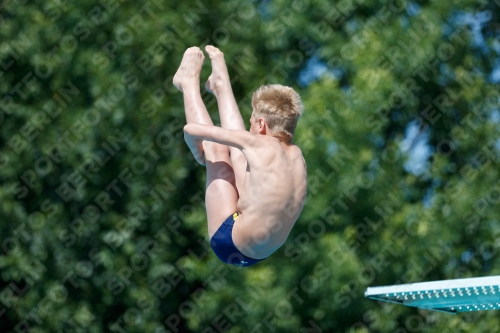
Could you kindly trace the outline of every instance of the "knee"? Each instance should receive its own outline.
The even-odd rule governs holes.
[[[229,150],[227,146],[223,145],[217,143],[204,141],[203,145],[204,149],[206,155],[208,155],[212,156],[217,159],[223,159],[228,157],[229,155]]]
[[[244,163],[245,165],[247,162],[247,160],[245,156],[242,152],[238,151],[238,153],[233,154],[232,155],[230,150],[230,152],[230,157],[232,162],[239,164],[239,165]]]

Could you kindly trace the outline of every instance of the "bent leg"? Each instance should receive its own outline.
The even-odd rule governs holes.
[[[237,211],[238,194],[236,189],[234,173],[229,156],[228,147],[216,143],[204,141],[203,143],[205,152],[206,166],[207,172],[205,200],[207,215],[209,240],[228,217]]]
[[[229,156],[229,151],[227,146],[211,142],[195,140],[187,135],[185,139],[197,161],[201,164],[206,165],[207,175],[205,201],[207,214],[209,238],[211,238],[225,220],[231,215],[237,211],[238,194],[236,189],[234,173]],[[199,123],[213,126],[213,123],[203,102],[201,97],[199,83],[199,77],[204,58],[203,54],[199,48],[194,47],[186,50],[179,68],[173,79],[174,85],[183,93],[186,118],[187,123]],[[205,155],[200,156],[200,152]]]
[[[200,74],[204,59],[203,52],[197,47],[191,47],[186,50],[180,65],[173,79],[173,83],[183,94],[184,105],[186,118],[187,123],[198,123],[208,125],[214,125],[201,98],[199,80],[200,80]],[[186,142],[196,159],[200,164],[204,164],[203,150],[202,145],[194,145],[186,139]]]
[[[228,73],[223,54],[220,50],[208,44],[205,48],[212,62],[212,72],[205,86],[207,90],[213,93],[217,100],[221,123],[221,127],[229,129],[246,130],[244,123],[233,94]],[[233,147],[229,147],[230,159],[233,166],[236,179],[236,184],[240,194],[243,187],[247,165],[247,161],[243,153],[238,149]]]

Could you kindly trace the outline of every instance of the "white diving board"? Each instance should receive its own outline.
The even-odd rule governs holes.
[[[460,312],[464,312],[500,309],[500,276],[447,280],[428,282],[395,285],[391,286],[369,287],[365,292],[365,297],[375,300],[396,303],[408,306],[437,311],[456,314]]]

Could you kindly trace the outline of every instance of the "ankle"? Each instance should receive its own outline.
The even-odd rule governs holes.
[[[200,73],[196,73],[198,74],[185,74],[179,79],[184,83],[198,83],[200,80]]]
[[[180,84],[181,87],[183,92],[186,93],[186,92],[191,91],[199,92],[200,87],[199,86],[199,80],[191,79],[187,80],[183,80]]]
[[[221,81],[214,82],[212,90],[215,96],[218,97],[218,96],[229,92],[230,93],[232,93],[231,85],[226,82],[222,81],[224,80],[219,80]]]

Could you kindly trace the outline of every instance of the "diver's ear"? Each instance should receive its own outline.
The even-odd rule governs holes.
[[[259,134],[267,135],[266,134],[266,133],[268,129],[267,123],[266,123],[265,119],[261,118],[258,118],[258,130]]]

